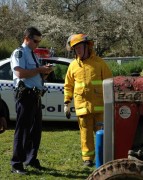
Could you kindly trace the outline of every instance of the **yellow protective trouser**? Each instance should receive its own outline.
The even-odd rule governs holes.
[[[102,128],[98,126],[96,126],[97,121],[98,122],[103,122],[103,113],[90,113],[92,114],[87,114],[82,116],[78,116],[78,121],[80,130],[81,138],[81,146],[82,154],[82,158],[84,161],[87,160],[91,160],[93,161],[95,157],[95,146],[94,144],[95,132],[100,129]]]

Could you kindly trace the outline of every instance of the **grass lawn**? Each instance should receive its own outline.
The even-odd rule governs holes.
[[[95,167],[91,168],[83,167],[82,162],[81,156],[80,139],[80,135],[77,123],[67,122],[46,122],[48,123],[43,123],[43,127],[42,138],[40,147],[38,155],[38,159],[40,160],[42,166],[46,167],[46,170],[42,171],[38,171],[32,168],[28,168],[29,175],[20,175],[11,173],[10,158],[11,160],[13,146],[14,124],[12,124],[8,130],[4,133],[0,135],[0,180],[36,180],[34,179],[43,180],[72,180],[70,179],[77,180],[85,179],[94,171]]]

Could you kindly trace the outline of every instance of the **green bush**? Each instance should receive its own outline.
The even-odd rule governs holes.
[[[113,76],[120,76],[118,75],[126,76],[130,76],[132,72],[133,73],[140,73],[142,71],[143,67],[143,60],[135,60],[133,61],[124,62],[121,64],[119,64],[115,61],[108,61],[107,64],[108,64],[110,69],[111,69]]]
[[[19,42],[15,39],[12,39],[12,38],[8,40],[4,40],[0,42],[0,59],[4,59],[10,57],[11,54],[13,50],[19,46],[18,43]]]

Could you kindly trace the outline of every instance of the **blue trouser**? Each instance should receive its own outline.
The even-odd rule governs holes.
[[[28,164],[33,161],[36,160],[37,155],[41,139],[42,123],[42,116],[41,101],[42,100],[31,94],[27,94],[22,98],[21,99],[16,101],[16,111],[17,115],[15,132],[14,136],[14,140],[13,155],[11,161],[11,165],[14,167],[19,167],[23,166],[23,162],[26,164]]]

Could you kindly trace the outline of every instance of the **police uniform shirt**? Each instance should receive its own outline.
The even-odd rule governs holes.
[[[23,43],[21,47],[15,50],[14,51],[11,56],[11,68],[13,72],[13,74],[14,86],[17,87],[18,83],[20,80],[16,75],[14,70],[16,67],[20,67],[24,69],[34,69],[36,68],[36,64],[32,56],[32,51],[27,45]],[[21,80],[25,83],[26,87],[31,88],[36,87],[41,90],[43,89],[42,83],[42,79],[40,75],[41,74],[36,74],[38,75],[28,78],[24,78]],[[38,60],[37,57],[36,59]]]

